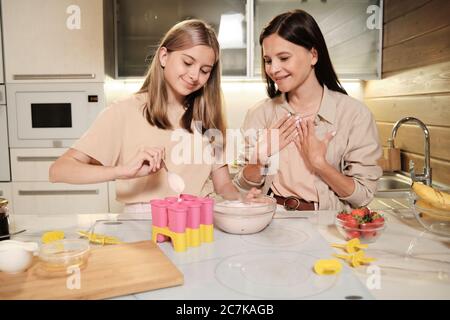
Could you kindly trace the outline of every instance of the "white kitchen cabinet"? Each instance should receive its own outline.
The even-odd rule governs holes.
[[[109,212],[114,213],[122,213],[124,208],[124,204],[117,201],[116,200],[116,192],[115,183],[113,180],[112,182],[108,182],[109,203]]]
[[[12,182],[12,198],[13,212],[16,214],[38,214],[42,215],[49,214],[62,214],[99,213],[104,213],[108,212],[108,188],[107,183],[94,184],[90,185],[81,185],[57,184],[46,182]]]
[[[49,168],[54,161],[68,149],[62,148],[52,148],[30,149],[11,148],[12,194],[12,203],[15,214],[27,214],[34,213],[39,214],[76,213],[85,213],[108,212],[109,208],[108,183],[103,183],[88,185],[74,185],[49,182]]]
[[[33,81],[78,82],[104,82],[103,0],[2,0],[3,31],[5,54],[5,77],[6,83],[16,82],[20,83]]]
[[[12,180],[26,182],[44,181],[49,182],[49,169],[52,163],[68,149],[62,148],[32,149],[9,148],[10,149]]]

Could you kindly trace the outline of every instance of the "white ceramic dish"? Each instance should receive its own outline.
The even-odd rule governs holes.
[[[27,270],[31,265],[34,255],[37,255],[38,251],[38,244],[33,242],[24,242],[12,240],[6,240],[0,242],[0,271],[13,274],[23,272]]]
[[[256,202],[246,203],[238,201],[221,201],[216,203],[214,207],[214,224],[220,229],[228,233],[237,234],[250,234],[260,232],[270,224],[276,209],[276,200],[267,196],[263,196],[256,199]]]

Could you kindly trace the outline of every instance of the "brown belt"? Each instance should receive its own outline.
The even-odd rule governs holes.
[[[315,209],[314,202],[309,202],[303,199],[292,196],[288,197],[284,197],[273,194],[273,196],[276,200],[278,204],[283,205],[285,209],[291,211],[295,210],[302,211],[314,211]]]

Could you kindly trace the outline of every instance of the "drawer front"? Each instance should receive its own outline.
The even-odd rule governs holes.
[[[104,213],[108,213],[108,187],[106,183],[87,185],[54,184],[47,182],[12,182],[12,206],[14,214],[61,214]]]
[[[10,148],[11,163],[12,181],[34,182],[35,181],[49,181],[49,169],[52,163],[68,149],[64,148],[33,149],[22,149]]]

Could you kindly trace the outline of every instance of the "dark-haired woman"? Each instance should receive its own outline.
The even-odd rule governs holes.
[[[280,204],[291,210],[339,210],[365,206],[371,201],[376,190],[377,182],[383,172],[376,162],[381,156],[381,152],[376,125],[371,113],[364,104],[348,96],[339,81],[333,68],[323,36],[314,18],[303,10],[296,10],[281,14],[272,19],[262,31],[260,38],[262,50],[262,73],[267,85],[268,98],[260,102],[248,111],[242,128],[246,138],[245,164],[235,178],[235,184],[242,189],[256,187],[274,196]],[[257,132],[254,136],[248,133]]]

